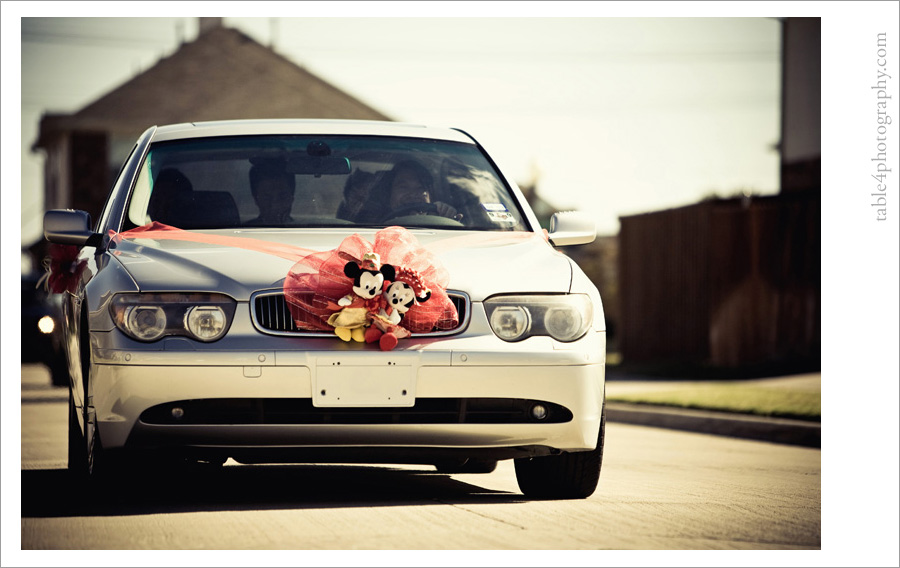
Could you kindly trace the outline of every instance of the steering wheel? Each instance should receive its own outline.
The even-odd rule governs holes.
[[[438,209],[435,203],[418,202],[420,203],[410,203],[402,206],[390,212],[383,217],[382,221],[410,215],[428,215],[439,216]]]

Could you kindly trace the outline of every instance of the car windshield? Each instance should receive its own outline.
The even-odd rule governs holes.
[[[155,143],[147,154],[130,200],[125,229],[157,222],[183,229],[319,227],[379,227],[398,225],[410,228],[441,228],[466,230],[529,231],[528,224],[508,187],[476,145],[425,139],[360,136],[240,136]]]

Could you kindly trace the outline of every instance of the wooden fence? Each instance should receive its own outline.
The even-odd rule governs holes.
[[[779,363],[816,365],[821,356],[821,282],[820,197],[816,194],[793,194],[747,199],[712,200],[672,210],[622,217],[619,239],[619,292],[620,296],[619,349],[625,362],[665,361],[730,367]]]

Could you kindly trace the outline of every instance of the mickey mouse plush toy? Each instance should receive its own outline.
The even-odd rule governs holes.
[[[335,334],[344,341],[365,342],[365,328],[370,323],[370,314],[377,313],[384,304],[382,293],[385,280],[395,280],[395,268],[389,264],[382,265],[378,253],[371,252],[364,254],[362,262],[348,261],[344,267],[344,274],[353,280],[352,293],[345,295],[336,303],[340,310],[329,316],[327,323],[335,328]]]
[[[405,315],[415,304],[427,301],[431,296],[431,292],[423,282],[418,272],[404,268],[395,269],[395,277],[388,279],[393,281],[384,292],[383,296],[385,305],[372,319],[372,324],[365,332],[365,341],[370,344],[378,340],[381,350],[391,350],[398,344],[398,340],[410,336],[410,332],[399,325]]]

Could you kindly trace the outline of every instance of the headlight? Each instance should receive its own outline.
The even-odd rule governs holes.
[[[55,323],[53,317],[46,315],[41,317],[37,324],[39,331],[43,334],[50,334],[54,331],[55,327]]]
[[[213,341],[222,336],[225,330],[227,322],[224,311],[220,306],[194,306],[189,308],[185,315],[184,321],[186,329],[197,338],[204,341]]]
[[[561,294],[552,295],[495,296],[484,301],[484,305],[492,329],[497,336],[506,341],[517,341],[533,336],[542,335],[549,336],[561,342],[570,342],[581,338],[591,326],[593,317],[593,307],[587,294]]]
[[[490,324],[495,333],[502,339],[509,341],[514,341],[524,337],[531,329],[531,318],[530,313],[527,308],[520,306],[498,306],[492,312],[490,316]]]
[[[127,335],[140,341],[152,342],[168,335],[181,335],[205,342],[210,342],[221,338],[227,332],[235,310],[235,301],[229,297],[221,294],[155,293],[157,294],[120,294],[113,299],[110,305],[111,315],[117,327]]]
[[[583,323],[583,315],[574,307],[562,307],[554,306],[547,309],[544,314],[544,326],[549,335],[561,341],[571,341],[576,339],[582,335],[586,329]]]
[[[125,308],[124,317],[124,321],[126,330],[131,332],[136,339],[147,341],[154,341],[165,335],[167,319],[164,311],[160,306],[148,305],[133,305]]]

